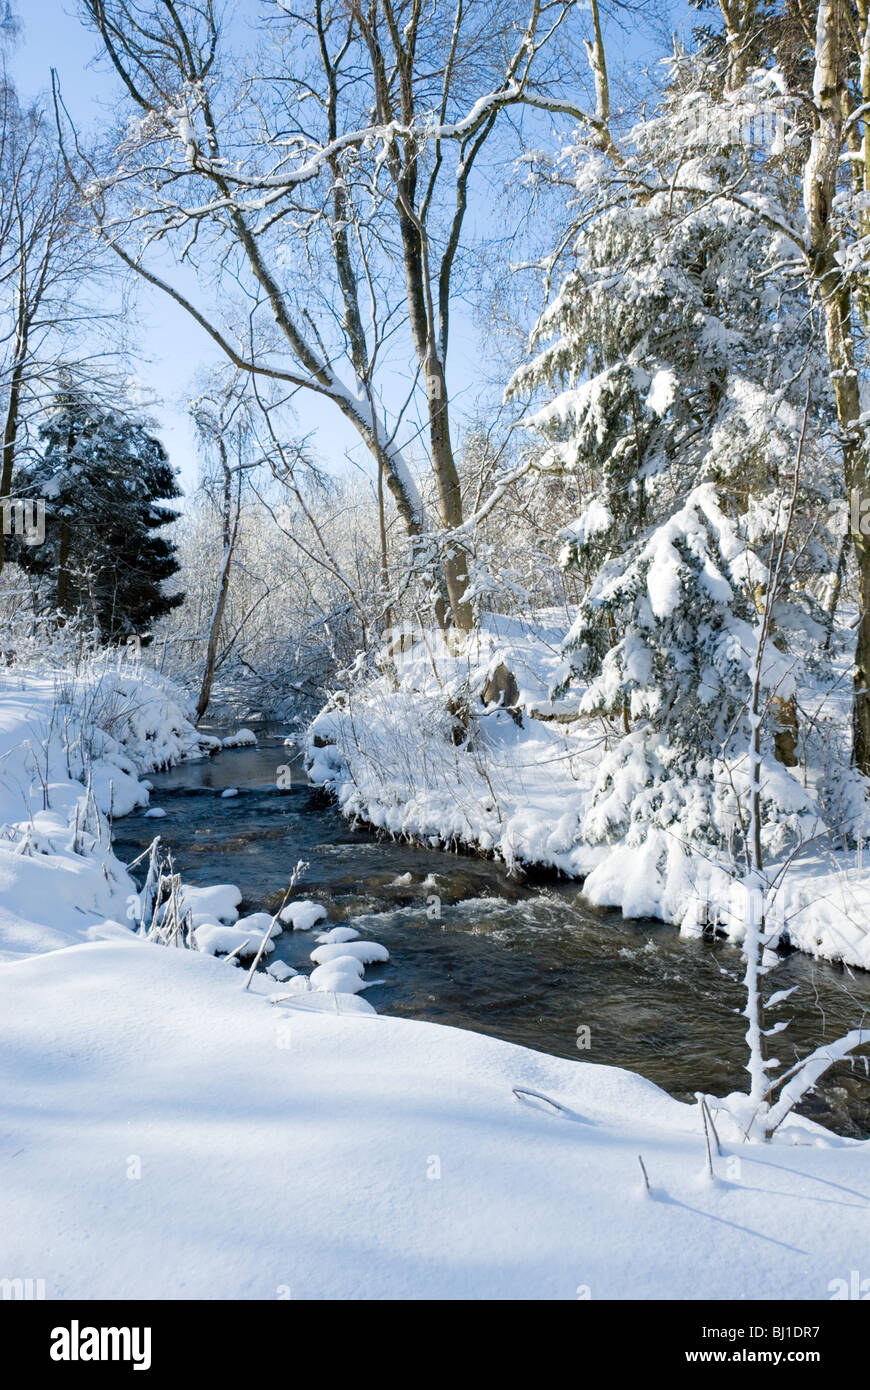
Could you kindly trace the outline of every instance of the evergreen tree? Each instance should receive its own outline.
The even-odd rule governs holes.
[[[835,568],[844,501],[833,445],[834,410],[824,356],[806,289],[789,274],[786,238],[756,214],[759,207],[787,202],[793,188],[787,149],[758,158],[753,139],[776,137],[779,100],[763,76],[735,102],[724,102],[705,60],[676,60],[670,88],[656,114],[633,130],[614,166],[582,142],[575,151],[575,180],[582,217],[574,245],[575,264],[535,331],[538,356],[516,376],[513,391],[563,388],[534,418],[552,442],[581,501],[580,516],[561,532],[563,566],[581,574],[588,588],[565,646],[564,689],[576,677],[586,686],[581,711],[618,716],[626,739],[603,770],[585,831],[588,838],[618,839],[642,804],[647,824],[680,821],[687,836],[724,841],[730,836],[712,801],[733,798],[734,772],[722,762],[745,753],[754,624],[764,601],[771,558],[779,544],[802,431],[805,435],[796,524],[790,537],[786,590],[777,597],[773,643],[763,678],[770,709],[768,753],[787,765],[794,763],[800,664],[825,635],[824,589]],[[771,770],[787,818],[803,801]],[[705,808],[687,790],[699,778],[708,782]]]
[[[183,602],[183,593],[165,594],[164,585],[178,570],[174,544],[158,532],[177,518],[175,512],[159,503],[181,495],[163,445],[151,433],[148,423],[123,411],[98,404],[75,387],[60,391],[48,416],[39,429],[41,456],[22,471],[16,487],[22,495],[46,499],[46,539],[41,546],[19,547],[16,560],[41,580],[46,604],[68,617],[78,613],[93,619],[104,641],[118,641],[131,634],[146,635],[148,625]]]

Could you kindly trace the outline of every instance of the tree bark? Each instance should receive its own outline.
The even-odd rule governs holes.
[[[232,475],[223,438],[218,437],[217,442],[224,476],[222,525],[223,559],[218,582],[218,589],[211,617],[204,670],[196,710],[196,723],[201,720],[209,705],[214,678],[219,638],[229,590],[232,559],[238,534],[239,516],[238,497],[235,518],[232,514]]]
[[[841,69],[842,38],[845,25],[841,0],[820,0],[817,16],[813,84],[816,124],[804,173],[804,205],[809,231],[809,258],[823,316],[831,380],[842,439],[845,488],[848,498],[868,496],[868,465],[866,444],[858,423],[861,412],[852,323],[851,294],[838,261],[838,238],[831,219],[837,187],[837,174],[843,146],[843,109],[845,86]],[[860,770],[870,776],[870,609],[870,540],[859,531],[852,533],[858,576],[859,615],[855,656],[853,720],[853,758]]]
[[[24,372],[24,358],[22,355],[16,362],[12,372],[3,437],[2,470],[0,470],[0,499],[8,499],[11,494],[19,420],[21,391]],[[0,574],[5,562],[5,534],[0,526]]]

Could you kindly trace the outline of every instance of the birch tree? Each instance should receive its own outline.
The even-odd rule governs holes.
[[[483,184],[475,176],[483,164],[501,181],[508,177],[512,115],[534,108],[583,120],[600,133],[606,93],[598,80],[598,111],[579,109],[560,58],[562,37],[578,20],[572,0],[457,0],[450,14],[433,0],[272,0],[261,7],[267,37],[254,53],[234,60],[213,0],[79,0],[127,99],[124,124],[104,161],[87,161],[75,147],[56,83],[58,116],[70,162],[104,237],[120,259],[184,308],[238,368],[324,398],[351,424],[384,479],[417,555],[434,551],[418,544],[425,531],[451,535],[436,551],[435,610],[441,624],[464,634],[473,623],[461,529],[464,510],[448,381],[451,313],[463,274],[473,204]],[[205,276],[242,286],[245,306],[234,316],[184,291],[149,252],[159,242]],[[426,517],[408,452],[414,446],[435,481],[436,514]]]
[[[235,373],[227,380],[217,379],[191,402],[190,408],[203,458],[202,487],[218,510],[221,553],[214,601],[209,618],[204,666],[196,708],[196,719],[201,720],[208,708],[213,684],[221,634],[229,591],[234,554],[239,537],[243,488],[246,476],[257,463],[251,456],[251,434],[250,405],[245,389],[245,382]]]

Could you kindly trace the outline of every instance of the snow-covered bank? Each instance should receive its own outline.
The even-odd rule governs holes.
[[[704,1178],[704,1144],[697,1112],[624,1070],[556,1059],[460,1030],[367,1014],[315,1013],[242,990],[242,971],[207,957],[129,940],[82,945],[0,968],[3,1221],[2,1274],[44,1278],[47,1297],[335,1299],[352,1298],[519,1298],[828,1299],[831,1281],[863,1266],[868,1202],[867,1145],[836,1139],[797,1119],[780,1145],[727,1145],[713,1184]],[[565,1115],[513,1094],[515,1087],[541,1092],[567,1108]],[[644,1192],[637,1154],[644,1156],[653,1195]],[[280,988],[258,977],[257,990]]]
[[[65,946],[74,941],[125,930],[127,903],[136,886],[111,851],[110,820],[149,802],[146,774],[185,758],[200,756],[202,739],[188,719],[185,696],[167,680],[138,663],[93,659],[76,674],[63,667],[9,668],[0,677],[0,960]]]
[[[585,895],[595,905],[617,907],[628,917],[655,916],[693,934],[714,923],[732,939],[742,940],[746,910],[741,889],[716,849],[687,844],[678,831],[694,814],[690,796],[679,805],[676,831],[662,814],[663,786],[651,782],[649,769],[658,752],[647,743],[615,767],[610,753],[614,735],[602,719],[571,717],[581,701],[578,690],[553,702],[547,693],[565,674],[561,647],[566,628],[551,620],[525,625],[510,618],[489,616],[471,651],[452,657],[433,634],[408,636],[398,657],[398,685],[389,674],[336,697],[309,728],[308,760],[311,779],[333,791],[343,814],[389,832],[440,845],[458,845],[496,855],[510,865],[541,865],[584,880]],[[858,833],[859,848],[848,850],[825,829],[821,804],[830,794],[822,771],[764,763],[765,793],[776,796],[803,848],[783,844],[775,826],[766,843],[771,879],[777,883],[766,910],[786,941],[810,954],[870,969],[870,881],[860,840],[870,840],[870,813]],[[819,689],[819,727],[830,740],[848,723],[847,682],[842,680],[834,697]],[[513,711],[482,703],[479,693],[501,666],[514,676]],[[631,798],[649,797],[643,820],[609,824],[607,788],[613,787],[614,818]],[[730,769],[736,783],[746,774]]]

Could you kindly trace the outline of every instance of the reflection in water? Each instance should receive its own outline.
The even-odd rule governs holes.
[[[293,763],[294,786],[277,789],[278,767],[292,762],[280,738],[261,736],[259,748],[233,750],[155,777],[151,801],[168,812],[158,824],[138,813],[116,823],[116,848],[120,858],[132,859],[158,831],[189,883],[235,882],[244,894],[243,911],[277,908],[298,858],[310,864],[299,890],[327,905],[331,925],[347,922],[390,949],[391,962],[367,968],[368,998],[378,1011],[469,1028],[557,1055],[633,1068],[684,1100],[700,1089],[720,1095],[746,1087],[741,954],[726,942],[681,939],[675,929],[651,920],[631,921],[583,903],[580,887],[537,874],[519,882],[491,861],[391,842],[350,828]],[[870,1009],[870,973],[845,971],[794,952],[776,970],[776,990],[799,986],[785,1006],[792,1025],[776,1039],[776,1054],[785,1066],[821,1042],[860,1024]],[[803,1109],[844,1134],[870,1135],[870,1084],[862,1061],[837,1065]],[[308,970],[313,934],[286,932],[276,944],[275,958]],[[218,793],[232,785],[240,796],[223,800]],[[589,1049],[578,1049],[583,1028],[589,1029]]]

